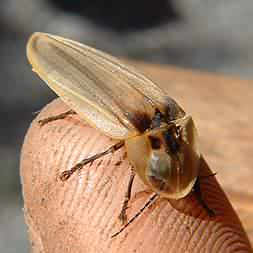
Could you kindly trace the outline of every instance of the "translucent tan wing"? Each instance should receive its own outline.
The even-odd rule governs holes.
[[[121,63],[115,58],[99,51],[71,40],[48,34],[40,33],[35,33],[30,39],[27,46],[27,56],[32,65],[34,70],[63,100],[67,104],[92,125],[99,129],[112,138],[120,139],[124,139],[138,134],[147,127],[156,107],[163,111],[168,104],[174,101],[169,99],[162,90],[151,81],[131,68]]]

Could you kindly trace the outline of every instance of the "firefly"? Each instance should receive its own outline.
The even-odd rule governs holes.
[[[84,159],[68,170],[61,173],[60,179],[65,182],[72,174],[93,161],[118,150],[124,146],[127,154],[127,158],[132,166],[131,173],[120,215],[121,220],[123,224],[121,229],[112,236],[118,235],[152,203],[159,197],[170,199],[180,199],[185,197],[192,191],[198,192],[198,199],[211,216],[213,212],[203,201],[199,185],[199,171],[201,154],[199,149],[197,131],[192,117],[183,110],[174,99],[170,98],[159,86],[132,67],[124,64],[116,58],[98,50],[74,41],[54,35],[43,33],[34,33],[30,38],[27,45],[27,57],[34,70],[49,86],[71,109],[58,115],[40,120],[39,124],[43,125],[55,120],[62,119],[71,114],[77,114],[90,125],[118,142],[101,153]],[[134,217],[127,221],[126,211],[131,195],[131,189],[136,174],[153,193],[151,197]]]

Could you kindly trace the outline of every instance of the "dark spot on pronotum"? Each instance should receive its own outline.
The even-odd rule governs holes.
[[[151,124],[151,119],[148,114],[141,112],[136,112],[132,113],[129,113],[127,116],[128,118],[132,123],[139,131],[141,133],[142,133],[146,130],[150,128]]]
[[[160,149],[161,145],[162,145],[162,141],[157,137],[151,135],[147,137],[149,138],[151,145],[152,149]]]
[[[169,97],[167,97],[167,104],[165,108],[165,115],[168,122],[172,121],[176,119],[181,118],[185,115],[185,113],[181,107],[176,103],[176,101]]]
[[[164,136],[167,146],[169,150],[168,151],[173,154],[177,153],[179,149],[179,145],[175,136],[171,131],[166,131],[165,133],[164,131]]]
[[[152,130],[153,128],[157,128],[161,126],[161,122],[165,122],[165,120],[164,116],[160,111],[160,110],[156,108],[155,111],[155,113],[153,117],[152,116],[151,125]]]

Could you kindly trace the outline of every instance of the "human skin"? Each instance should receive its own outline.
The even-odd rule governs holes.
[[[58,99],[49,104],[38,116],[33,122],[25,138],[21,158],[21,172],[24,200],[24,212],[34,253],[57,252],[72,253],[135,252],[139,253],[188,252],[252,252],[251,246],[238,218],[226,196],[214,177],[201,178],[201,187],[205,201],[215,212],[215,218],[210,218],[193,193],[181,200],[173,200],[160,199],[147,209],[115,239],[110,236],[119,230],[121,225],[118,218],[126,190],[131,167],[127,159],[124,148],[102,158],[83,168],[80,172],[73,174],[69,180],[62,182],[59,178],[60,173],[74,165],[82,159],[102,151],[116,142],[105,136],[97,130],[88,125],[76,115],[40,126],[38,120],[63,112],[70,109]],[[151,196],[146,186],[136,177],[133,185],[132,196],[127,213],[128,217],[132,217],[146,202]],[[200,176],[210,175],[212,173],[205,160],[201,158]]]

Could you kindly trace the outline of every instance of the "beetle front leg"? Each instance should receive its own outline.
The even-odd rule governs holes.
[[[61,113],[57,115],[45,118],[38,121],[38,123],[42,126],[50,122],[57,120],[66,118],[67,116],[76,114],[76,112],[72,110],[68,110],[68,111]]]
[[[124,146],[124,141],[119,141],[119,142],[113,145],[106,150],[100,153],[94,155],[90,157],[84,159],[71,168],[71,169],[63,171],[60,176],[60,179],[63,181],[65,181],[70,178],[71,175],[75,172],[82,169],[85,165],[91,163],[96,160],[106,155],[114,152],[118,150],[122,147]]]

